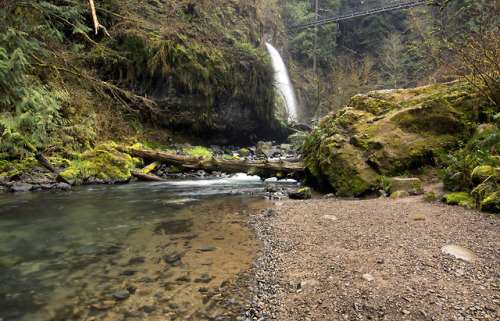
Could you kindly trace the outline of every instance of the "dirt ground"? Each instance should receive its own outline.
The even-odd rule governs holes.
[[[386,198],[359,200],[322,199],[300,201],[286,201],[279,203],[273,208],[262,211],[251,219],[264,248],[257,264],[257,280],[260,293],[247,313],[247,319],[306,320],[500,320],[500,242],[500,217],[441,203],[424,201],[420,195],[401,199]],[[442,248],[447,245],[459,245],[473,252],[478,258],[468,261],[443,252]]]

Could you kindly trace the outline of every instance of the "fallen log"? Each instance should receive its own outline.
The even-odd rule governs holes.
[[[235,173],[245,173],[251,175],[256,175],[263,179],[274,177],[281,179],[289,178],[296,179],[302,179],[304,174],[304,167],[302,163],[282,161],[282,160],[274,162],[270,161],[252,161],[231,159],[227,160],[222,159],[186,156],[173,154],[168,152],[130,148],[124,147],[119,147],[118,149],[133,156],[147,159],[177,166],[185,170],[204,170],[208,172],[218,171],[230,174]]]
[[[147,174],[137,170],[131,170],[131,175],[139,179],[139,180],[148,181],[165,181],[165,179],[164,179],[152,174]]]

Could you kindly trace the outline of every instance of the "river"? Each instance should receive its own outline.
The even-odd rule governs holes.
[[[151,183],[137,182],[121,185],[96,185],[79,187],[67,192],[42,192],[0,195],[0,320],[123,320],[234,319],[251,295],[252,282],[251,269],[259,246],[246,223],[249,213],[272,204],[258,195],[269,182],[263,182],[254,176],[238,175],[232,178],[195,180],[177,180]],[[280,181],[277,186],[292,187],[296,182]]]

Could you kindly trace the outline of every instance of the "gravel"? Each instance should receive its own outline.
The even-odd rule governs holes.
[[[281,202],[283,205],[261,211],[250,219],[263,246],[263,250],[257,262],[256,280],[258,291],[246,313],[244,320],[274,319],[279,320],[500,320],[499,251],[500,217],[437,202],[427,203],[419,196],[397,199],[386,198],[358,200],[329,199]],[[445,245],[456,245],[471,251],[480,258],[467,261],[442,251]]]

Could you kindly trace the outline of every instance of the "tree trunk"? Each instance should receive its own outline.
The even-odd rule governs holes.
[[[257,175],[263,179],[271,177],[276,177],[279,179],[291,178],[296,179],[302,179],[304,175],[304,168],[303,164],[299,162],[295,163],[280,160],[276,162],[260,161],[232,160],[222,160],[214,158],[193,157],[173,154],[167,152],[146,150],[121,147],[119,150],[134,156],[157,161],[164,163],[178,166],[185,170],[204,170],[208,172],[217,171],[228,173],[245,173],[251,175]]]

